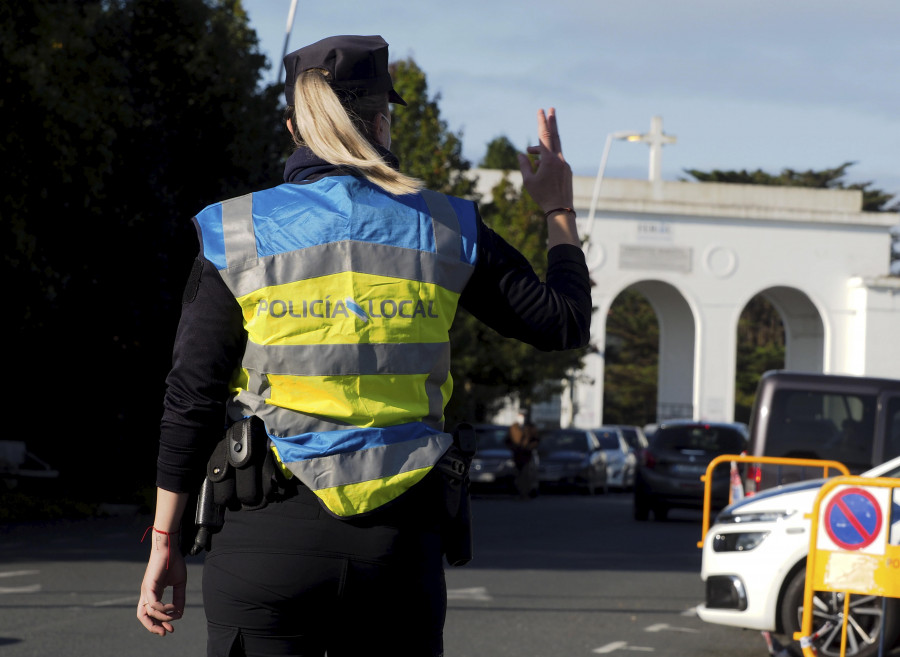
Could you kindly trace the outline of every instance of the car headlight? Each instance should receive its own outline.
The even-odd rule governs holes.
[[[713,551],[718,552],[749,551],[754,549],[759,546],[770,532],[739,532],[737,533],[721,533],[714,536],[712,545]]]
[[[734,513],[728,512],[721,513],[715,520],[715,524],[738,524],[760,522],[773,522],[788,518],[797,512],[793,510],[787,511],[778,510],[774,511],[745,512],[738,511]]]

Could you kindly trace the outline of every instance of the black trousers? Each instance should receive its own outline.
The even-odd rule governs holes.
[[[440,657],[443,653],[443,628],[446,611],[446,594],[440,526],[440,478],[430,476],[384,511],[356,520],[337,519],[326,512],[309,489],[301,488],[297,495],[259,510],[228,513],[222,531],[214,536],[211,552],[206,557],[203,575],[203,595],[208,624],[208,657],[323,657],[341,657],[384,654],[394,657]]]

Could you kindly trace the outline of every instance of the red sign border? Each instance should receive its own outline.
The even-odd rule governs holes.
[[[856,487],[850,487],[840,490],[834,494],[829,501],[826,507],[824,515],[826,533],[833,542],[842,549],[850,551],[857,551],[869,547],[877,538],[881,532],[883,521],[883,516],[880,503],[874,495],[864,488]],[[875,528],[867,542],[854,545],[848,544],[836,537],[833,532],[829,522],[832,510],[839,500],[850,494],[857,494],[861,495],[873,504],[877,515]]]

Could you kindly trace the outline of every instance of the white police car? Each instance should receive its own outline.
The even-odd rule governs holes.
[[[773,488],[732,504],[721,511],[704,539],[701,576],[706,584],[706,602],[697,609],[699,617],[707,622],[782,634],[789,643],[794,632],[800,629],[805,579],[806,561],[810,539],[810,521],[803,516],[811,513],[815,499],[824,480],[818,479]],[[900,599],[887,598],[886,611],[882,613],[882,597],[853,595],[850,600],[846,657],[867,657],[878,654],[880,635],[884,634],[885,647],[889,649],[897,644],[900,633]],[[819,636],[815,644],[820,656],[840,656],[844,593],[818,592],[815,596],[814,633],[831,620],[835,627]],[[870,477],[900,477],[900,458],[896,458],[861,474]],[[900,532],[899,493],[895,491],[892,513],[894,537]],[[794,642],[789,648],[799,650]]]

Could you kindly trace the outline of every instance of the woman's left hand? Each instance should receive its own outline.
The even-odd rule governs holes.
[[[187,574],[185,560],[177,545],[169,545],[170,536],[165,536],[161,541],[154,531],[154,543],[142,583],[140,597],[137,609],[137,618],[146,629],[152,633],[163,636],[174,631],[173,622],[181,618],[184,612],[185,605]],[[167,587],[172,587],[172,603],[162,603],[163,593]]]

